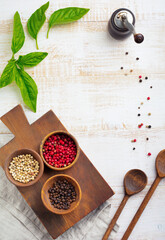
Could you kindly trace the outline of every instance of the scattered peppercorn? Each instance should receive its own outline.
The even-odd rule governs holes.
[[[141,128],[143,125],[143,123],[142,123],[138,125],[138,128]]]
[[[149,77],[145,77],[145,80],[149,79],[147,78]]]
[[[140,112],[138,115],[139,116],[141,116]]]
[[[152,86],[149,87],[152,88]]]
[[[150,100],[150,97],[147,97],[147,100]]]
[[[51,135],[45,142],[43,148],[43,155],[48,164],[57,168],[62,168],[67,166],[71,164],[75,159],[77,152],[76,146],[74,142],[71,137],[65,134],[54,134],[56,135]]]
[[[142,78],[141,74],[140,76],[139,74],[139,78]]]
[[[137,60],[139,60],[138,56],[136,59]]]
[[[146,140],[148,141],[149,139],[147,136]]]
[[[141,102],[141,105],[143,105],[143,102]]]
[[[142,80],[142,79],[140,79],[139,81],[141,84]]]
[[[151,113],[148,113],[148,116],[151,116]]]
[[[129,74],[126,73],[123,75],[127,76]]]
[[[134,139],[132,140],[130,141],[132,142],[136,142],[138,140]]]
[[[137,108],[140,109],[140,107]]]
[[[123,70],[123,67],[119,68],[122,70]]]
[[[128,55],[128,52],[126,52],[125,55]]]
[[[75,187],[69,182],[65,179],[60,179],[62,180],[57,180],[57,182],[53,183],[53,186],[48,189],[49,197],[51,205],[58,209],[62,209],[66,210],[70,208],[71,204],[71,203],[76,201],[76,195]]]
[[[130,71],[131,72],[133,72],[132,68]]]
[[[132,149],[135,150],[135,147]]]
[[[149,151],[148,156],[151,156],[151,153]]]
[[[148,128],[151,128],[151,125],[148,125]]]
[[[9,165],[9,171],[14,179],[15,180],[19,182],[26,183],[27,183],[35,179],[39,172],[39,162],[35,159],[34,158],[31,154],[24,154],[22,155],[18,155],[18,156],[13,158]]]

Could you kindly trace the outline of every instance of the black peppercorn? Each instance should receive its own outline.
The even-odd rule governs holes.
[[[136,59],[137,60],[139,60],[138,56]]]
[[[138,114],[139,117],[141,114]]]
[[[50,202],[54,207],[58,209],[62,209],[66,210],[70,208],[70,204],[75,201],[76,201],[76,194],[77,196],[74,186],[65,179],[63,180],[58,180],[57,182],[53,183],[53,186],[48,189],[49,196]]]

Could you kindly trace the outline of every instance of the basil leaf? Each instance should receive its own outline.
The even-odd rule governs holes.
[[[24,102],[32,111],[36,112],[36,108],[37,98],[38,91],[37,86],[35,82],[28,73],[23,70],[24,69],[19,69],[17,68],[15,72],[16,77],[15,79],[16,83],[20,89],[22,97]]]
[[[27,54],[28,55],[19,56],[19,58],[17,62],[17,64],[23,66],[27,67],[31,67],[35,66],[41,62],[48,54],[49,53],[43,52],[34,52]]]
[[[23,28],[21,21],[20,16],[18,12],[16,12],[14,16],[13,32],[12,45],[11,47],[13,54],[17,53],[22,47],[24,43],[25,40],[25,36]]]
[[[0,88],[4,87],[10,84],[15,80],[14,69],[16,67],[15,62],[15,60],[10,60],[6,66],[1,76],[0,81]]]
[[[67,8],[60,9],[54,12],[50,17],[49,21],[49,25],[47,35],[47,39],[51,27],[55,25],[58,25],[70,23],[80,19],[81,18],[91,9],[81,8],[73,7],[69,7]]]
[[[38,50],[37,36],[39,31],[44,23],[46,19],[45,12],[48,8],[49,6],[49,2],[47,2],[47,3],[43,5],[38,9],[34,12],[28,20],[27,24],[27,28],[29,33],[32,37],[33,38],[36,40],[36,46]]]

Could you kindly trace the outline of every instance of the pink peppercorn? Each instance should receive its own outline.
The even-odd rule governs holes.
[[[139,78],[142,78],[141,74],[140,76],[139,74]]]
[[[77,154],[77,150],[76,145],[72,138],[69,136],[65,134],[57,134],[49,137],[45,142],[43,148],[43,155],[45,159],[48,164],[54,167],[61,168],[65,167],[71,164],[75,159]]]
[[[150,100],[150,97],[147,97],[147,100]]]
[[[143,123],[142,123],[138,125],[138,128],[141,128],[143,125]]]
[[[136,142],[138,140],[135,139],[132,141]]]
[[[149,151],[148,156],[151,156],[151,153]]]

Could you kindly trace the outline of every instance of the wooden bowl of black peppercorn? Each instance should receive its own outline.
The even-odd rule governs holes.
[[[67,214],[71,212],[79,205],[81,198],[81,190],[80,186],[77,181],[73,178],[67,175],[63,174],[57,174],[59,175],[55,175],[47,180],[43,186],[41,192],[41,198],[44,205],[48,210],[56,214]]]

